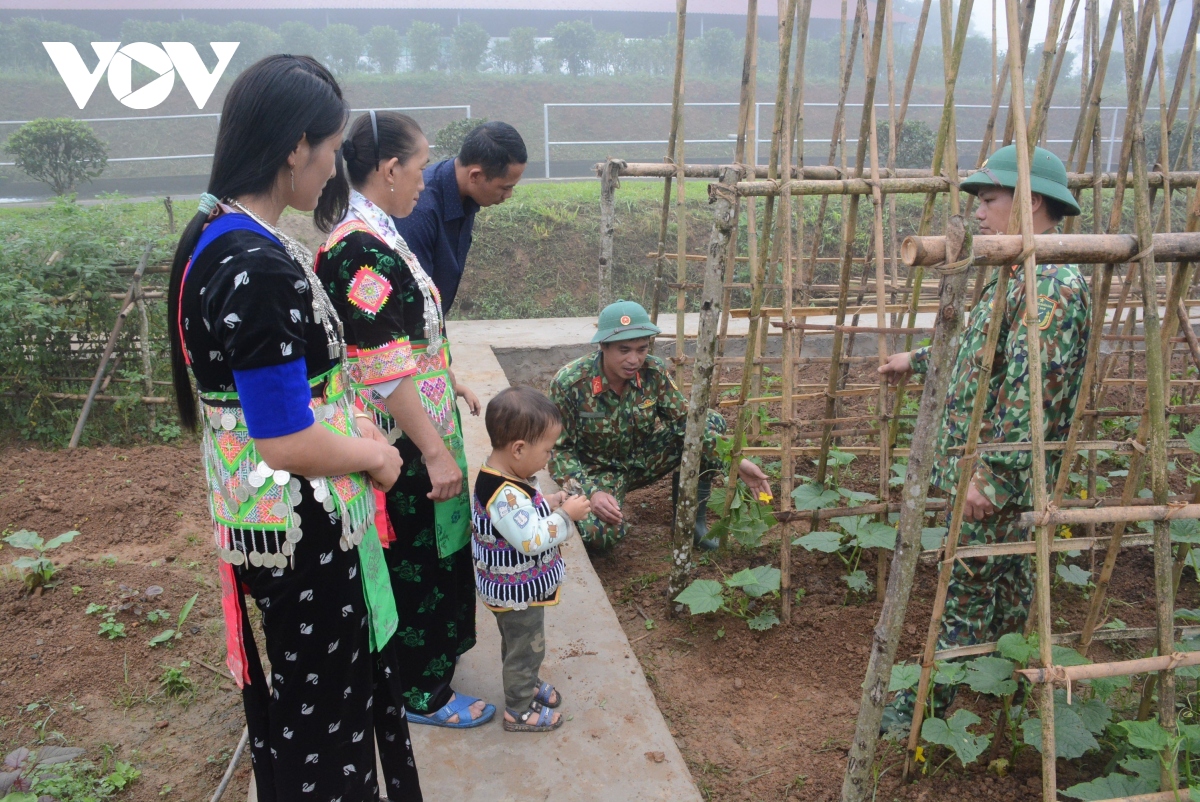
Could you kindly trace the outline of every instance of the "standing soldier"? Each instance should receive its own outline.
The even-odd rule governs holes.
[[[1037,318],[1040,331],[1045,441],[1059,441],[1067,437],[1081,385],[1090,326],[1090,291],[1075,265],[1037,265]],[[937,649],[996,641],[1002,634],[1021,630],[1027,618],[1034,590],[1030,561],[1027,554],[960,559],[953,566]],[[979,440],[980,444],[1031,442],[1027,355],[1025,286],[1021,265],[1009,267],[1009,282]],[[1032,506],[1030,450],[992,451],[980,451],[966,495],[960,545],[979,545],[1025,540],[1017,517]],[[950,450],[966,443],[973,402],[979,390],[979,376],[996,285],[995,279],[983,288],[981,300],[970,313],[955,362],[931,483],[952,495],[957,487],[960,452]],[[959,186],[980,200],[976,216],[981,236],[1007,234],[1018,175],[1016,145],[1000,149]],[[1079,215],[1080,209],[1068,189],[1064,164],[1046,149],[1034,148],[1030,179],[1035,234],[1052,232],[1065,216]],[[894,384],[913,372],[925,374],[929,364],[928,346],[911,352],[895,354],[878,370]],[[883,731],[909,727],[916,695],[910,690],[901,692],[884,711]],[[932,693],[935,715],[946,709],[954,699],[954,686],[936,685]],[[1061,451],[1051,451],[1046,475],[1053,483],[1061,458]]]
[[[592,342],[600,345],[597,351],[574,360],[559,370],[552,383],[550,396],[560,410],[564,426],[549,467],[552,477],[561,484],[573,479],[592,502],[592,514],[578,523],[582,539],[589,547],[608,549],[627,534],[622,508],[625,492],[646,486],[680,468],[688,403],[673,381],[666,362],[648,353],[652,338],[662,331],[652,323],[645,309],[635,302],[618,301],[602,310]],[[693,544],[705,549],[716,549],[717,538],[708,538],[705,510],[713,473],[727,470],[715,451],[715,443],[726,427],[723,417],[709,409],[701,457],[701,475]],[[738,476],[757,494],[770,492],[769,480],[759,467],[748,460],[741,460]]]

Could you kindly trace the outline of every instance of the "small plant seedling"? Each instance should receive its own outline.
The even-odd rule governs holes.
[[[115,613],[109,612],[103,616],[103,620],[99,627],[98,635],[113,640],[126,637],[125,624],[120,622],[115,622]]]
[[[107,610],[108,608],[104,605],[93,602],[90,602],[85,610],[85,615],[93,615]]]
[[[197,599],[199,594],[195,593],[189,600],[185,602],[179,613],[176,627],[167,629],[152,638],[148,641],[148,645],[153,648],[161,644],[167,643],[182,638],[184,624],[194,605]]]
[[[168,620],[170,616],[168,611],[161,609],[155,609],[146,613],[146,618],[149,623],[157,623]]]
[[[650,618],[646,618],[644,623],[645,625],[645,629],[648,631],[656,629],[656,625],[654,619]]]
[[[184,697],[192,697],[195,693],[195,684],[185,673],[185,669],[190,667],[190,661],[182,661],[179,668],[164,666],[164,670],[159,678],[160,685],[167,696],[177,699]]]
[[[36,556],[22,556],[13,560],[12,565],[21,575],[27,590],[31,592],[40,592],[39,588],[51,588],[58,584],[54,579],[57,569],[47,554],[70,542],[79,535],[79,531],[68,531],[47,542],[35,532],[22,529],[4,538],[4,541],[15,548],[34,552]]]

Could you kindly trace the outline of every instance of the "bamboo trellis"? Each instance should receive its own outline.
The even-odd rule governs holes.
[[[1188,366],[1200,367],[1200,343],[1192,329],[1193,262],[1200,258],[1200,195],[1191,155],[1200,97],[1197,91],[1194,40],[1200,21],[1200,0],[1192,2],[1183,60],[1169,86],[1162,43],[1176,1],[1114,2],[1102,30],[1099,0],[1051,0],[1040,63],[1025,64],[1036,0],[1004,0],[1008,41],[1002,69],[992,66],[993,99],[976,165],[1000,142],[1016,142],[1022,173],[1009,237],[968,238],[960,221],[958,133],[954,95],[973,3],[939,2],[946,93],[930,170],[907,170],[894,167],[932,0],[924,2],[898,111],[894,95],[891,4],[856,2],[852,26],[844,3],[841,79],[827,166],[804,164],[804,64],[811,0],[778,0],[779,65],[769,163],[744,164],[755,87],[757,2],[750,0],[736,153],[731,166],[685,164],[681,124],[685,0],[678,0],[676,93],[667,163],[639,164],[612,159],[598,167],[607,194],[602,209],[602,282],[611,280],[612,194],[620,177],[665,179],[653,312],[667,289],[675,293],[674,363],[683,384],[692,384],[671,590],[678,593],[688,571],[702,406],[725,408],[733,415],[734,457],[755,456],[780,462],[779,533],[783,624],[790,620],[791,532],[841,515],[899,515],[897,546],[889,564],[881,549],[876,585],[884,607],[874,637],[855,738],[851,746],[842,798],[864,800],[888,678],[896,654],[927,513],[950,511],[949,530],[941,548],[925,553],[939,564],[938,588],[928,629],[908,757],[915,751],[934,661],[990,652],[995,644],[936,650],[951,567],[957,559],[998,554],[1033,554],[1038,584],[1034,611],[1042,668],[1024,672],[1040,689],[1044,753],[1054,754],[1053,683],[1084,675],[1052,664],[1051,644],[1070,641],[1083,649],[1114,634],[1097,631],[1118,555],[1123,548],[1151,546],[1155,560],[1156,626],[1120,636],[1154,638],[1160,657],[1088,667],[1089,676],[1158,672],[1159,722],[1174,727],[1174,668],[1200,658],[1175,656],[1174,596],[1184,556],[1171,553],[1169,518],[1200,518],[1200,499],[1169,496],[1165,461],[1190,449],[1167,438],[1167,415],[1200,415]],[[1001,300],[1011,273],[988,266],[1020,265],[1010,276],[1034,293],[1036,265],[1067,261],[1089,266],[1093,319],[1080,398],[1065,442],[1042,442],[1040,382],[1030,382],[1033,443],[998,445],[980,441],[986,397],[976,400],[958,487],[950,502],[926,499],[934,441],[954,354],[945,349],[991,276]],[[1070,189],[1092,201],[1092,232],[1076,234],[1081,219],[1069,219],[1065,235],[1034,235],[1027,177],[1031,147],[1048,137],[1050,104],[1072,35],[1084,39],[1080,111],[1067,158]],[[1022,522],[1036,533],[1029,542],[960,547],[965,484],[979,453],[1002,448],[1032,451],[1033,508]],[[799,457],[816,459],[815,482],[824,482],[830,450],[877,459],[879,503],[814,511],[791,510]],[[1050,554],[1070,550],[1105,552],[1083,631],[1066,636],[1050,634]],[[1118,24],[1121,28],[1129,109],[1116,172],[1100,171],[1099,103]],[[850,375],[853,366],[875,363],[933,333],[933,363],[915,416],[904,409],[905,388]],[[706,255],[687,254],[682,187],[683,180],[707,178],[716,218]],[[1098,449],[1129,456],[1129,471],[1118,499],[1097,497]],[[884,53],[888,63],[888,161],[881,164],[875,115],[875,82]],[[925,196],[916,235],[899,242],[895,200],[900,195]],[[862,80],[860,133],[853,159],[846,152],[846,117],[854,75]],[[829,198],[842,202],[841,245],[836,259],[821,255]],[[1143,117],[1153,96],[1158,104],[1160,165],[1147,166]],[[694,357],[687,356],[683,314],[694,291],[700,290],[701,323]],[[1137,436],[1124,440],[1097,438],[1100,422],[1123,418],[1137,421]],[[980,385],[991,372],[1003,303],[994,304]],[[672,179],[678,182],[676,252],[666,250]],[[1186,101],[1186,133],[1173,164],[1168,136]],[[908,458],[907,479],[898,494],[887,482],[896,458]],[[1086,496],[1067,498],[1073,469],[1082,456]],[[1055,760],[1043,760],[1043,796],[1056,799]],[[866,249],[859,244],[857,218],[862,197],[870,201]],[[975,270],[974,291],[967,291],[965,273],[944,268],[965,255]],[[1039,371],[1038,326],[1028,326],[1030,372]],[[810,195],[820,206],[808,241],[803,206]],[[805,383],[801,369],[828,365],[826,381]],[[1135,226],[1122,233],[1126,191],[1132,192]],[[854,341],[873,334],[875,355],[855,355]],[[1047,476],[1046,454],[1064,451],[1058,476]],[[1150,535],[1124,535],[1132,521],[1154,521]],[[1062,524],[1085,527],[1087,537],[1055,538]],[[816,336],[829,340],[829,355],[804,354]],[[897,445],[897,434],[916,418],[911,448]],[[705,261],[704,282],[688,279],[688,263]],[[676,261],[676,282],[661,281],[667,259]],[[1147,468],[1154,499],[1137,498]],[[1123,409],[1104,404],[1119,389],[1128,395]],[[744,255],[739,252],[738,219],[748,223]],[[776,412],[778,420],[760,427],[759,409]],[[1028,114],[1025,99],[1027,70],[1034,86]],[[1175,772],[1166,771],[1162,788],[1177,787]],[[835,283],[821,277],[832,263],[838,266]],[[940,275],[938,288],[926,286],[927,271]],[[734,340],[743,343],[742,356],[727,355]],[[730,321],[743,319],[747,330],[733,334]],[[1153,689],[1149,680],[1143,693],[1148,707]],[[946,234],[930,236],[936,219]]]

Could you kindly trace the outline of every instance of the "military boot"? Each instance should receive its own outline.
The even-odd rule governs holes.
[[[693,546],[702,550],[709,551],[716,550],[719,546],[719,538],[708,538],[709,527],[706,520],[707,504],[712,492],[711,479],[702,475],[699,479],[697,497],[697,507],[693,533]],[[678,506],[678,473],[673,475],[672,494],[672,507],[673,511],[672,528],[673,530]]]

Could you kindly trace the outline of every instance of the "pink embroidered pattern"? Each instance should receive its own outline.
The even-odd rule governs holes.
[[[354,305],[374,316],[382,309],[391,294],[392,288],[390,281],[365,265],[358,270],[348,290],[347,298]]]
[[[368,349],[359,349],[357,355],[357,371],[363,384],[374,384],[391,381],[413,375],[418,372],[418,367],[413,355],[410,343],[406,340],[396,339],[378,348]]]

